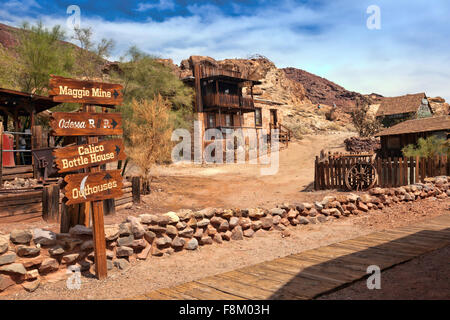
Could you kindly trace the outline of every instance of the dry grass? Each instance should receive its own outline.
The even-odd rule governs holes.
[[[171,103],[160,95],[156,95],[154,99],[150,101],[146,100],[133,100],[131,105],[133,114],[129,124],[130,140],[130,144],[127,148],[127,153],[132,160],[139,168],[142,176],[144,180],[149,181],[152,167],[157,163],[164,162],[170,159],[171,145],[171,136],[173,129],[170,120]]]

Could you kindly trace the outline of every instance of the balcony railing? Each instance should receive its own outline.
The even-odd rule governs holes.
[[[237,78],[241,78],[241,73],[237,71],[230,70],[224,69],[208,66],[203,65],[200,67],[201,73],[201,78],[204,78],[214,76],[228,76]]]
[[[254,105],[253,100],[249,98],[239,97],[238,95],[234,95],[218,93],[219,94],[207,94],[203,96],[203,103],[204,107],[220,107],[235,108],[250,109],[254,109]]]

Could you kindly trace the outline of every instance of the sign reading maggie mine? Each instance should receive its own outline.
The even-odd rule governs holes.
[[[111,105],[121,105],[123,101],[122,85],[89,81],[81,81],[52,75],[50,79],[50,88],[49,95],[52,96],[55,102],[59,102],[80,103],[106,106]]]
[[[50,125],[52,129],[52,134],[55,136],[78,136],[101,135],[122,135],[123,131],[121,127],[122,121],[121,113],[101,113],[79,112],[70,113],[60,112],[53,112],[51,118]]]
[[[126,159],[126,155],[124,152],[124,145],[122,139],[114,139],[92,144],[79,145],[60,148],[54,150],[55,161],[59,169],[59,173],[74,171],[80,169],[103,164],[110,162]]]
[[[63,180],[68,183],[65,188],[65,197],[68,199],[66,203],[68,205],[85,202],[92,201],[109,199],[119,197],[122,195],[122,186],[123,188],[122,178],[120,170],[111,170],[109,171],[104,171],[92,173],[86,173],[67,175]]]

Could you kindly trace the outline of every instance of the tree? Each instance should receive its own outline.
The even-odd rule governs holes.
[[[20,66],[19,74],[17,78],[18,86],[22,91],[29,92],[33,92],[37,94],[43,94],[48,88],[50,74],[56,74],[68,77],[73,69],[74,62],[72,48],[61,41],[65,40],[65,34],[60,26],[55,26],[50,30],[44,27],[42,22],[38,22],[34,27],[25,22],[19,32],[19,44],[16,49],[19,58]]]
[[[350,113],[353,125],[354,125],[360,137],[368,137],[372,136],[379,131],[383,127],[380,121],[376,119],[373,115],[368,115],[369,107],[370,103],[367,98],[364,97],[356,100],[356,105],[354,109]]]
[[[157,163],[161,163],[169,161],[171,152],[171,136],[173,129],[170,119],[171,102],[158,94],[154,99],[150,100],[143,99],[139,100],[133,99],[131,103],[132,115],[124,124],[129,135],[129,140],[126,146],[128,156],[140,169],[144,184],[148,190],[151,179],[150,173],[153,166]]]
[[[75,28],[73,37],[71,38],[78,43],[79,47],[75,50],[76,68],[75,73],[86,79],[91,80],[102,76],[101,67],[104,63],[105,59],[109,57],[115,45],[113,40],[103,38],[97,45],[92,39],[93,33],[91,28]]]
[[[445,155],[450,156],[450,140],[448,139],[440,138],[434,135],[424,138],[419,138],[417,144],[418,145],[410,144],[402,149],[402,152],[405,157],[417,157],[415,156],[431,158],[437,156]]]
[[[193,93],[192,89],[186,86],[178,78],[170,68],[155,57],[142,52],[135,45],[129,49],[119,65],[121,71],[113,75],[123,83],[124,87],[125,104],[133,99],[152,99],[159,94],[170,101],[172,104],[172,110],[176,110],[187,109],[191,110],[192,106]]]
[[[20,90],[18,81],[19,77],[18,73],[20,69],[20,64],[14,55],[0,44],[0,87],[13,89]]]

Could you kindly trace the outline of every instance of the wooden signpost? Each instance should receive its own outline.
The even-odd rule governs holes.
[[[66,183],[64,189],[66,201],[66,205],[85,203],[91,203],[91,211],[94,243],[95,265],[95,271],[98,279],[105,279],[107,275],[106,246],[104,227],[103,206],[103,200],[116,198],[122,195],[122,188],[123,184],[120,170],[101,170],[100,165],[111,162],[125,159],[124,147],[122,139],[117,139],[98,141],[98,136],[119,135],[123,134],[121,114],[114,113],[75,112],[74,113],[54,112],[50,124],[53,136],[78,136],[79,144],[84,136],[88,143],[55,149],[54,154],[59,171],[61,173],[78,171],[79,173],[66,175],[64,179]],[[50,82],[50,94],[56,102],[82,103],[84,111],[91,111],[96,109],[88,105],[111,106],[122,104],[122,85],[70,79],[56,76],[52,76]]]

